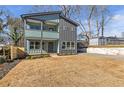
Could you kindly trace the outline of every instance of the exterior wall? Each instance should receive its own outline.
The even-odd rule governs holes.
[[[55,32],[43,31],[43,35],[42,33],[43,38],[41,39],[46,40],[55,40],[59,41],[55,43],[54,49],[55,49],[57,53],[63,53],[68,54],[66,53],[72,54],[76,54],[77,52],[77,27],[73,24],[72,24],[64,19],[58,19],[60,18],[58,14],[54,14],[56,15],[47,15],[32,17],[33,18],[38,18],[38,17],[47,22],[52,21],[52,22],[56,22],[58,25],[59,23],[58,28],[58,32]],[[27,30],[26,27],[26,21],[25,24],[25,36],[24,34],[25,38],[24,37],[25,45],[25,51],[29,50],[28,47],[29,49],[29,44],[27,42],[30,40],[40,40],[41,36],[41,30],[43,29],[39,30]],[[74,42],[75,44],[75,49],[69,49],[63,50],[62,47],[62,42],[66,42],[66,41],[70,42]],[[66,31],[62,28],[65,26],[67,26],[67,30]],[[30,20],[32,23],[33,21],[32,19],[32,21]],[[73,30],[74,28],[74,32]],[[41,27],[42,29],[42,26]]]
[[[59,52],[62,53],[67,54],[65,53],[69,54],[67,53],[72,54],[76,54],[77,52],[77,31],[76,26],[70,23],[63,19],[60,19],[59,26]],[[75,49],[64,49],[63,51],[62,46],[62,42],[66,42],[64,41],[70,41],[68,42],[72,41],[75,42]],[[65,29],[62,27],[67,26],[67,30],[63,30]],[[72,26],[75,30],[76,31],[72,31]]]
[[[42,48],[42,54],[50,53],[48,51],[49,44],[48,46],[49,41],[50,42],[53,42],[53,53],[57,53],[58,40],[43,40],[42,43],[44,42],[44,49],[42,45],[43,50]],[[30,39],[28,40],[27,41],[27,52],[29,55],[40,54],[41,54],[41,49],[30,49],[30,41],[35,41],[33,42],[39,41],[40,43],[40,39],[38,40]]]
[[[87,48],[87,53],[95,53],[99,54],[112,55],[124,55],[124,48],[94,48],[90,47],[92,48]]]

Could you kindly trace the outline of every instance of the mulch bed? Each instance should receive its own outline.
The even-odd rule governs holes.
[[[12,62],[6,62],[2,64],[0,64],[0,79],[1,79],[14,67],[21,61],[19,60],[15,60]]]

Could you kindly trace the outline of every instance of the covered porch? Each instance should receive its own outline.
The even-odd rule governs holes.
[[[26,50],[29,55],[34,55],[43,54],[54,53],[58,53],[59,52],[58,49],[59,48],[58,44],[58,40],[42,40],[42,45],[40,40],[27,40],[27,49]]]

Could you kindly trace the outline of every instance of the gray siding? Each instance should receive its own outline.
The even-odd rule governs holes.
[[[59,40],[60,46],[59,47],[60,53],[69,54],[76,54],[77,52],[77,31],[76,26],[70,23],[63,19],[60,19],[59,22]],[[75,42],[75,49],[62,49],[62,42],[66,42],[64,41],[70,41],[68,42],[72,41]],[[67,30],[64,30],[63,27],[66,26],[67,28]],[[72,28],[76,29],[74,30],[76,31],[72,31]]]

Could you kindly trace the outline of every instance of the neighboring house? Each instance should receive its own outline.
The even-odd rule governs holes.
[[[62,12],[60,11],[54,11],[52,12],[46,12],[38,13],[24,14],[20,16],[22,17],[24,24],[24,46],[25,50],[29,55],[42,54],[49,53],[66,54],[76,54],[77,52],[77,28],[78,24],[72,20],[63,16]]]
[[[94,38],[90,39],[89,45],[124,45],[124,37],[101,37],[97,38]]]

